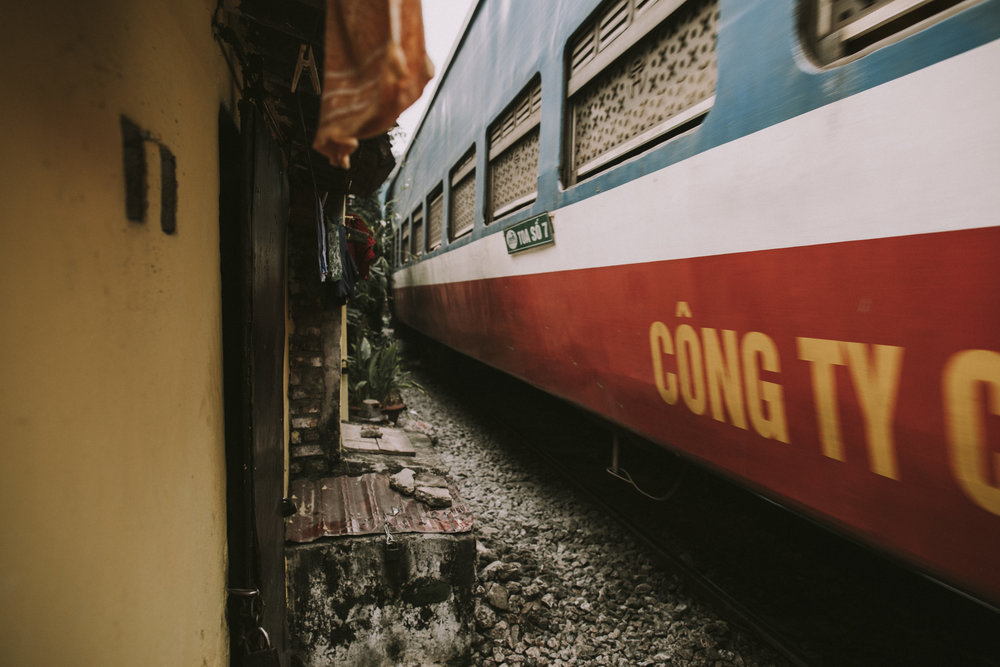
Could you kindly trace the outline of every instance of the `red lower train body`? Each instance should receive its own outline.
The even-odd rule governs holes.
[[[404,321],[446,344],[691,457],[917,563],[947,581],[994,601],[1000,600],[1000,361],[1000,311],[996,286],[1000,284],[1000,228],[981,229],[412,287],[396,290],[396,310]]]

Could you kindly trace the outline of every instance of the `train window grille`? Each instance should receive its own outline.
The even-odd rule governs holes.
[[[412,216],[412,235],[411,239],[413,251],[412,252],[414,257],[418,257],[424,253],[424,239],[422,234],[423,228],[423,211],[422,206],[418,206]]]
[[[490,219],[497,219],[531,204],[537,197],[537,176],[539,155],[541,106],[541,79],[537,75],[489,128],[489,163]]]
[[[567,51],[567,109],[566,182],[570,185],[664,141],[688,131],[701,123],[714,104],[717,75],[716,45],[719,15],[718,0],[617,0],[602,7],[570,41]]]
[[[442,241],[443,199],[443,190],[440,184],[432,193],[430,197],[427,209],[428,213],[427,226],[427,240],[426,247],[428,252],[438,249],[441,245]]]
[[[981,1],[977,0],[803,0],[799,5],[800,29],[814,57],[822,66],[846,61],[892,43]]]
[[[463,157],[452,171],[451,178],[449,216],[449,239],[454,240],[468,233],[473,229],[475,214],[475,152],[474,147]]]
[[[410,237],[410,224],[409,220],[404,220],[401,226],[402,228],[400,239],[400,262],[405,264],[411,258]]]
[[[391,241],[391,246],[390,255],[388,259],[391,267],[397,267],[401,265],[401,261],[400,257],[399,248],[401,228],[393,228],[392,233],[390,237]]]

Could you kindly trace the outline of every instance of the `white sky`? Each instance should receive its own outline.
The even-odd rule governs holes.
[[[406,134],[406,144],[415,130],[431,93],[437,84],[437,78],[444,69],[445,62],[472,6],[476,0],[422,0],[422,8],[424,24],[426,50],[435,67],[435,76],[427,85],[422,96],[410,107],[399,116],[398,123]],[[405,144],[396,149],[401,152],[405,148]]]

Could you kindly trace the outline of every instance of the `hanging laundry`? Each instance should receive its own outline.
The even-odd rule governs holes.
[[[327,0],[324,75],[319,124],[313,148],[330,159],[334,166],[350,168],[349,156],[358,147],[358,139],[375,136],[391,129],[400,113],[416,101],[433,74],[433,66],[425,50],[420,0]]]
[[[345,257],[352,261],[351,269],[357,273],[350,255],[346,237],[342,232],[343,225],[326,218],[323,208],[322,200],[316,197],[316,222],[318,253],[320,277],[321,282],[337,283],[343,279],[345,271]]]
[[[360,280],[368,280],[370,273],[370,267],[376,256],[375,249],[376,242],[373,235],[364,220],[359,214],[347,214],[346,223],[349,229],[348,234],[349,248],[357,268]]]
[[[336,222],[328,219],[325,221],[326,227],[327,261],[328,265],[327,277],[329,281],[334,282],[341,280],[344,270],[343,260],[345,253],[345,243],[342,242],[339,230],[340,225]]]
[[[338,308],[354,297],[358,276],[358,270],[348,248],[347,229],[344,225],[328,221],[327,232],[327,243],[336,249],[339,274],[335,279],[329,273],[324,292],[324,307],[328,309]],[[332,250],[329,254],[332,260],[333,254]]]
[[[342,268],[342,274],[340,280],[340,285],[341,293],[345,300],[354,296],[359,274],[358,270],[350,251],[347,236],[347,228],[342,224],[336,224],[337,230],[340,241],[339,246],[341,253],[340,257]]]
[[[320,278],[321,282],[326,282],[329,270],[328,253],[326,238],[326,226],[324,216],[322,200],[317,195],[315,211],[318,251]]]
[[[364,279],[367,278],[371,259],[375,256],[373,248],[375,243],[363,220],[355,214],[348,214],[345,221],[328,219],[324,214],[322,200],[316,198],[316,218],[320,279],[325,285],[323,291],[324,307],[329,309],[341,306],[354,296],[357,282],[360,277],[359,263],[364,262]],[[360,242],[349,241],[348,231],[361,238]]]
[[[320,275],[321,282],[335,282],[341,280],[343,273],[343,256],[347,252],[346,242],[342,245],[337,223],[326,218],[323,209],[321,201],[317,197],[317,228]]]

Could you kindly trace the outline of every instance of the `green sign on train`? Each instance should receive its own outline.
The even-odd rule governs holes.
[[[543,213],[515,224],[505,229],[504,237],[508,252],[510,254],[547,244],[554,243],[552,221],[548,213]]]

